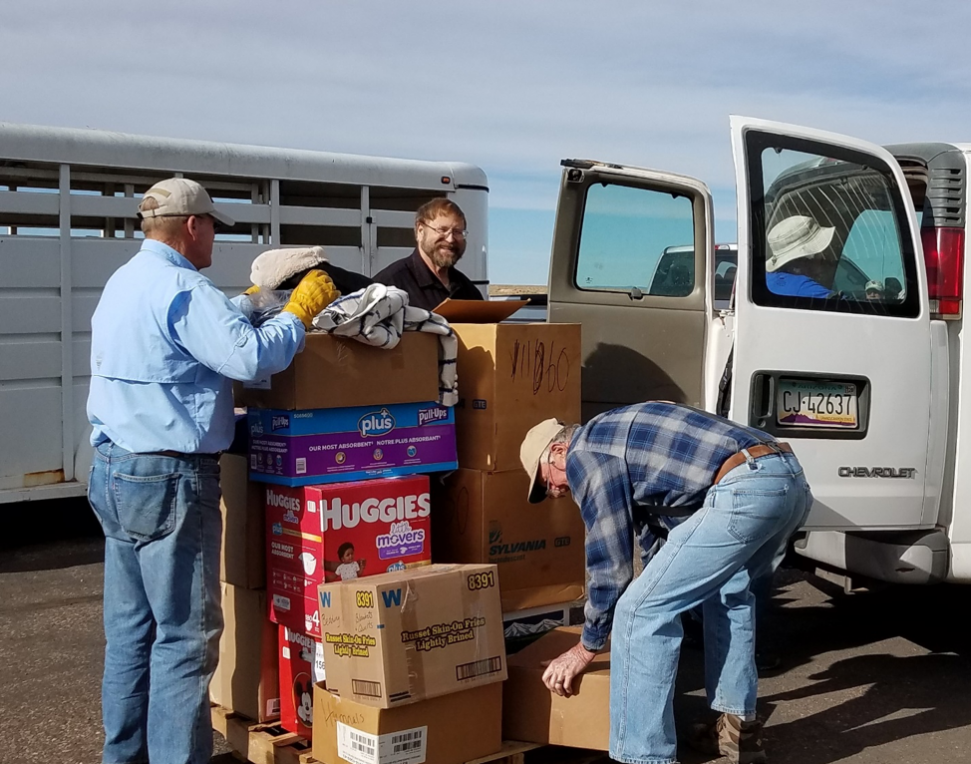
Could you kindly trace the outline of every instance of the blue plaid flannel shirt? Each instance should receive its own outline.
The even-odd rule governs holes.
[[[650,402],[613,410],[597,416],[577,431],[569,447],[566,464],[567,480],[587,528],[586,549],[588,588],[582,643],[588,650],[602,650],[610,632],[616,602],[633,578],[634,535],[638,535],[642,556],[648,557],[656,540],[653,528],[670,529],[678,520],[700,508],[719,468],[729,457],[756,443],[773,441],[769,435],[684,405]]]

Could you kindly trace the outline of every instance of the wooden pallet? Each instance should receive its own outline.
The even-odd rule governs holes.
[[[311,756],[311,743],[299,735],[288,732],[275,723],[259,724],[219,705],[212,705],[213,728],[226,739],[236,758],[254,764],[322,764]],[[504,741],[501,749],[494,754],[471,761],[465,764],[592,764],[600,760],[608,761],[605,753],[515,741]]]
[[[286,731],[277,724],[259,724],[230,710],[214,704],[211,709],[213,728],[225,738],[237,758],[255,764],[320,764],[311,756],[311,745],[305,738]]]

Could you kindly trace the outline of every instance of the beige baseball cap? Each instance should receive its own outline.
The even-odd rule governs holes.
[[[233,219],[217,210],[210,196],[203,186],[196,182],[185,178],[171,178],[157,183],[145,192],[143,199],[154,198],[159,205],[154,209],[142,211],[140,203],[138,213],[139,217],[165,217],[176,216],[209,215],[224,227],[231,227],[235,225]]]
[[[540,469],[540,460],[544,451],[565,424],[554,418],[550,418],[536,425],[529,430],[521,446],[520,455],[523,467],[529,477],[528,498],[529,503],[538,503],[546,498],[546,486],[537,483],[537,479]]]

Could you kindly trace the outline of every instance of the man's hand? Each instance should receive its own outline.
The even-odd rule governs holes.
[[[290,300],[282,311],[294,313],[303,323],[305,328],[309,329],[313,318],[331,303],[341,295],[336,288],[330,276],[321,270],[314,269],[309,271],[303,278],[291,294]]]
[[[583,672],[597,654],[583,647],[582,642],[578,644],[555,659],[542,663],[547,667],[543,675],[543,681],[549,690],[561,696],[567,697],[573,694],[572,683],[574,678]]]

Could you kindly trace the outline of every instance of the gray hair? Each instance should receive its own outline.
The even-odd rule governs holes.
[[[551,456],[551,449],[554,444],[561,443],[569,444],[581,425],[575,424],[565,426],[560,429],[543,451],[540,457],[540,464],[545,462],[549,463]]]
[[[179,235],[183,225],[188,221],[188,216],[143,216],[140,222],[141,231],[148,237],[164,242],[170,241]],[[158,201],[152,197],[147,197],[142,200],[138,208],[141,213],[156,209],[159,205]]]

